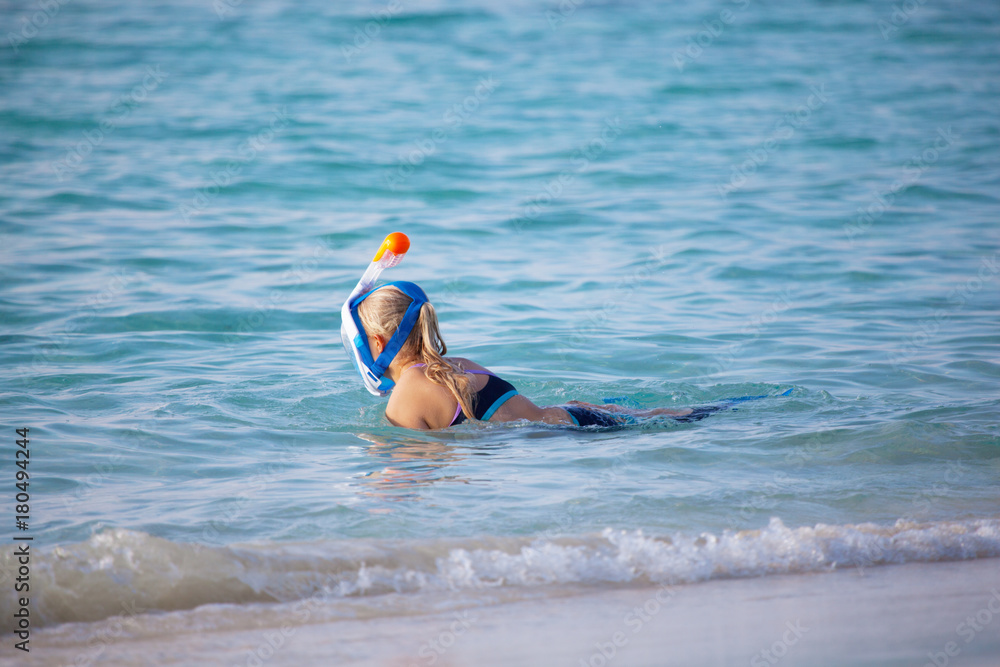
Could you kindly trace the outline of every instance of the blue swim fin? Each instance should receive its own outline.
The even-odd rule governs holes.
[[[700,406],[693,408],[690,414],[679,417],[672,418],[677,422],[687,423],[701,420],[713,413],[731,408],[735,410],[732,406],[740,403],[772,397],[777,397],[788,396],[792,391],[792,387],[787,390],[777,395],[768,395],[748,396],[724,399],[718,404],[714,405]]]

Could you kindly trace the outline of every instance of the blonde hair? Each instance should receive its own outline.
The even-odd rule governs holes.
[[[422,305],[418,319],[398,354],[403,359],[416,358],[425,364],[424,373],[433,382],[448,389],[461,407],[467,418],[475,420],[474,401],[474,392],[468,375],[443,357],[447,352],[447,348],[441,336],[438,321],[434,307],[429,302]],[[412,299],[396,287],[389,285],[375,291],[358,305],[358,315],[367,334],[382,336],[387,342],[398,328]]]

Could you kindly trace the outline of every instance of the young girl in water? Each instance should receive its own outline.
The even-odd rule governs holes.
[[[597,405],[575,401],[563,406],[540,407],[518,393],[514,386],[480,365],[462,357],[445,357],[447,349],[441,336],[435,311],[420,288],[413,283],[399,282],[388,284],[370,291],[355,302],[360,336],[366,336],[372,360],[379,360],[385,367],[380,376],[388,379],[391,392],[386,412],[387,419],[394,425],[414,429],[440,429],[467,421],[507,422],[524,420],[556,425],[613,427],[634,423],[635,417],[668,416],[680,421],[694,421],[719,408],[673,410],[664,408],[635,410],[615,405]],[[382,360],[382,352],[399,346],[391,361]],[[394,336],[401,326],[410,330],[403,340]]]

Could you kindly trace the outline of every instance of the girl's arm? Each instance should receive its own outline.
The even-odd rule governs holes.
[[[494,417],[494,421],[510,421],[525,420],[550,424],[574,425],[574,421],[566,410],[557,406],[539,407],[523,395],[518,394],[502,405]]]

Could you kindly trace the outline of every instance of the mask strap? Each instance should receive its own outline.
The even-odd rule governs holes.
[[[420,287],[414,283],[406,281],[398,281],[387,284],[371,290],[358,299],[356,303],[358,304],[378,289],[391,285],[397,288],[412,299],[399,325],[391,338],[370,368],[372,373],[381,378],[406,341],[418,320],[422,305],[428,302],[426,295]]]

